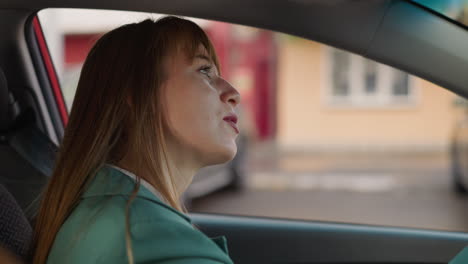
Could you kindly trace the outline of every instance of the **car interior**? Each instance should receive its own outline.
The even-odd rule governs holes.
[[[40,193],[52,171],[54,158],[67,121],[67,115],[52,65],[36,14],[43,9],[57,7],[141,11],[209,19],[250,26],[281,32],[320,42],[364,56],[405,71],[444,87],[462,96],[468,96],[468,29],[414,2],[402,0],[241,0],[237,1],[221,0],[182,1],[146,0],[119,1],[105,0],[0,0],[0,30],[2,38],[0,42],[0,165],[0,242],[20,256],[24,256],[31,240],[31,228]],[[193,222],[210,237],[224,235],[228,238],[230,256],[236,263],[447,263],[468,244],[468,233],[323,222],[192,213]]]

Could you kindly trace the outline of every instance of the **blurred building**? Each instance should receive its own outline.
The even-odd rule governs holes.
[[[449,144],[454,123],[459,118],[460,110],[454,106],[454,94],[428,82],[392,68],[352,54],[328,47],[318,43],[294,37],[283,38],[279,46],[278,71],[280,73],[278,83],[278,144],[287,150],[300,151],[433,151],[446,150]]]

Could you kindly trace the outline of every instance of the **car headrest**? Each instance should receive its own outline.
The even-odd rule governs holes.
[[[4,73],[2,69],[0,69],[0,132],[3,132],[9,129],[13,123],[15,116],[19,111],[18,105],[8,87],[7,80]]]
[[[6,130],[9,126],[10,124],[9,109],[9,93],[8,86],[5,75],[4,74],[2,70],[0,68],[0,131]]]

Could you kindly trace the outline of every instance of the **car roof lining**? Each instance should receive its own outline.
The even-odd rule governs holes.
[[[143,0],[124,1],[106,0],[95,1],[91,0],[0,0],[0,8],[12,8],[35,11],[47,8],[81,8],[138,11],[188,16],[245,25],[291,34],[353,52],[403,70],[439,85],[463,96],[468,97],[468,33],[465,29],[430,12],[411,2],[403,0],[261,0],[254,1],[246,0],[235,1],[223,0],[202,0],[194,1],[174,0],[170,1],[160,0],[147,1]],[[285,13],[295,15],[287,20],[282,19]]]
[[[399,1],[392,4],[383,22],[365,55],[368,57],[403,70],[430,81],[465,97],[468,97],[468,30],[448,20],[430,13],[416,5],[413,5],[403,1]]]

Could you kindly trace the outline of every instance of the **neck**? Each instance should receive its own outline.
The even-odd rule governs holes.
[[[195,174],[198,169],[194,166],[191,166],[189,162],[176,162],[182,160],[171,157],[167,157],[169,158],[168,163],[169,167],[165,167],[165,173],[171,176],[177,189],[178,194],[181,195],[188,187],[192,181]]]
[[[168,170],[164,173],[172,173],[172,178],[176,185],[177,190],[180,196],[186,190],[192,181],[194,176],[198,170],[202,167],[195,157],[198,156],[190,150],[185,148],[179,144],[174,141],[168,141],[167,144],[167,161],[168,167],[164,167]]]
[[[190,151],[184,151],[184,149],[173,144],[168,144],[167,155],[167,165],[163,163],[161,167],[165,176],[170,176],[173,181],[176,188],[176,191],[180,197],[190,184],[195,174],[202,166],[196,165],[199,163],[194,159],[195,155],[189,155]],[[150,183],[151,183],[159,179],[152,179],[152,173],[150,173],[146,170],[140,167],[138,163],[139,157],[138,152],[133,151],[126,154],[116,165],[135,174]]]

